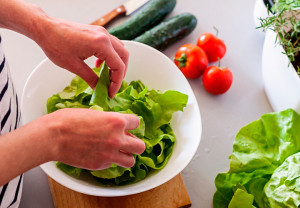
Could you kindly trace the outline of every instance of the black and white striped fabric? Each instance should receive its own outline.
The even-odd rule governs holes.
[[[14,130],[20,125],[20,110],[18,104],[18,99],[12,81],[8,65],[5,58],[1,45],[1,35],[0,37],[0,122],[1,120],[0,127],[0,134],[2,135]],[[15,208],[19,206],[21,196],[23,181],[23,175],[17,177],[11,181],[0,188],[0,208]],[[1,172],[0,175],[1,178]]]

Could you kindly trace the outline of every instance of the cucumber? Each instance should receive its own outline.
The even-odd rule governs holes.
[[[122,24],[116,27],[109,30],[108,31],[110,34],[115,36],[122,40],[131,40],[140,35],[149,29],[158,24],[173,10],[176,4],[176,0],[152,0],[147,4],[128,20],[126,21]]]
[[[191,33],[195,28],[197,24],[197,20],[195,16],[193,14],[187,13],[182,13],[167,20],[154,27],[150,30],[141,35],[134,39],[134,41],[140,42],[148,45],[160,50],[167,48],[167,46],[175,42],[176,41],[181,39]]]

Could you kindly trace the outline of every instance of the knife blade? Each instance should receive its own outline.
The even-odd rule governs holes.
[[[116,8],[110,12],[99,18],[90,24],[94,25],[105,26],[107,25],[117,18],[123,16],[127,16],[131,14],[144,5],[151,0],[129,0],[122,5]]]
[[[131,14],[139,8],[148,2],[150,0],[129,0],[131,1],[126,1],[128,2],[124,3],[124,5],[126,12],[126,16]]]

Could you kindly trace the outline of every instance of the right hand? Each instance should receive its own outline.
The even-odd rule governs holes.
[[[47,115],[42,119],[46,119],[46,123],[50,124],[50,130],[53,141],[53,160],[60,161],[67,164],[85,169],[94,170],[106,169],[113,163],[126,168],[134,166],[135,161],[132,154],[141,154],[145,149],[145,145],[142,140],[127,132],[127,130],[133,130],[139,126],[139,120],[137,116],[132,114],[125,114],[114,112],[104,112],[87,109],[72,109],[62,109]]]
[[[112,99],[118,91],[121,85],[127,69],[129,57],[129,53],[124,46],[123,42],[114,36],[110,35],[106,29],[100,26],[81,24],[67,21],[61,19],[49,18],[49,21],[41,21],[46,23],[40,28],[47,28],[41,32],[34,36],[34,40],[38,43],[50,60],[57,65],[70,71],[71,72],[76,74],[86,81],[93,89],[97,85],[98,77],[93,71],[84,61],[86,59],[92,56],[94,56],[101,60],[106,62],[110,70],[110,78],[109,95]]]

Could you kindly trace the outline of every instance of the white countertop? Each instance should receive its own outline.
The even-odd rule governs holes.
[[[215,32],[213,27],[217,27],[219,31],[219,37],[223,39],[227,46],[227,53],[222,60],[222,65],[230,68],[233,74],[233,85],[227,93],[217,96],[210,95],[203,88],[201,79],[189,81],[197,99],[201,113],[203,130],[200,146],[194,158],[182,173],[183,178],[191,199],[193,207],[212,207],[212,198],[215,191],[214,180],[217,173],[229,170],[229,161],[228,157],[231,153],[234,138],[240,128],[252,121],[259,119],[261,115],[272,111],[264,91],[261,69],[261,62],[264,37],[255,27],[253,17],[255,1],[251,0],[177,0],[177,4],[170,17],[183,12],[191,12],[198,18],[198,25],[191,35],[169,47],[163,52],[172,59],[176,51],[184,43],[196,43],[197,37],[204,32]],[[10,66],[16,89],[20,97],[26,80],[30,73],[45,57],[41,49],[31,40],[16,33],[1,29],[2,38],[7,60]],[[126,1],[123,0],[106,1],[102,0],[95,1],[71,0],[56,0],[52,1],[30,0],[30,2],[37,4],[50,15],[82,23],[89,23]],[[53,204],[46,176],[39,167],[25,173],[21,208],[52,208]]]

